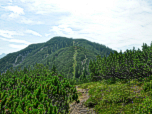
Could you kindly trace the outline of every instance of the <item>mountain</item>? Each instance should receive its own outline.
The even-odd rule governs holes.
[[[4,57],[5,56],[7,55],[4,53],[3,52],[0,56],[0,59]]]
[[[114,53],[115,50],[113,50],[109,48],[104,45],[88,41],[89,40],[81,39],[75,39],[63,37],[58,36],[60,37],[54,37],[52,38],[48,41],[43,43],[33,44],[30,45],[24,49],[21,50],[17,52],[11,53],[10,53],[1,59],[0,60],[0,72],[1,74],[5,72],[12,67],[14,68],[12,69],[18,69],[20,66],[23,71],[24,67],[28,68],[29,64],[33,70],[33,65],[34,67],[36,63],[41,63],[45,66],[48,65],[50,70],[53,66],[53,63],[56,67],[58,72],[64,76],[68,76],[69,78],[76,77],[80,77],[80,76],[85,69],[86,67],[86,74],[89,75],[89,61],[94,59],[95,61],[98,54],[102,57],[106,56],[107,57],[110,53],[110,52]]]

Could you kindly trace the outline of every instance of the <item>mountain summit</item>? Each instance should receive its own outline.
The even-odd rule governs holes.
[[[73,76],[78,77],[82,74],[83,70],[85,70],[86,74],[89,75],[89,61],[94,59],[95,60],[96,60],[96,56],[99,55],[102,57],[105,55],[107,57],[110,53],[110,52],[114,53],[115,50],[110,49],[105,46],[105,45],[94,43],[84,39],[75,39],[63,37],[53,37],[48,41],[44,43],[32,44],[25,48],[17,52],[11,53],[1,59],[0,60],[0,73],[4,73],[5,72],[12,67],[17,70],[20,66],[23,71],[24,67],[28,68],[27,67],[30,65],[32,69],[36,63],[40,63],[44,64],[44,66],[48,65],[50,69],[53,67],[53,63],[55,65],[59,73],[60,73],[69,77],[69,78]]]

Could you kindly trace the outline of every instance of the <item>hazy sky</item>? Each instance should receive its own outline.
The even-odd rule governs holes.
[[[4,53],[8,54],[9,53],[15,52],[25,48],[30,44],[41,43],[45,42],[49,40],[55,36],[62,36],[75,39],[80,38],[86,39],[90,41],[105,45],[112,49],[117,50],[119,53],[121,49],[123,53],[127,49],[133,49],[134,46],[136,51],[139,47],[140,51],[144,42],[149,46],[152,40],[152,0],[0,0],[0,54]]]

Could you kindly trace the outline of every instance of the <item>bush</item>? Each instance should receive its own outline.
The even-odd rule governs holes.
[[[152,100],[150,98],[146,98],[143,102],[143,103],[140,104],[138,108],[137,114],[151,114],[152,112]]]
[[[152,88],[152,81],[144,83],[143,87],[141,88],[145,91],[144,92],[150,91]]]

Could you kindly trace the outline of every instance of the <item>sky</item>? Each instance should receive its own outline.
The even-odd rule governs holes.
[[[152,40],[152,0],[0,0],[0,55],[3,53],[7,54],[19,51],[27,47],[31,44],[42,43],[46,42],[52,38],[56,36],[61,36],[76,39],[85,39],[97,43],[102,44],[110,48],[119,52],[122,50],[122,52],[135,48],[136,51],[139,48],[141,51],[143,43],[145,43],[149,46]]]

